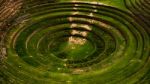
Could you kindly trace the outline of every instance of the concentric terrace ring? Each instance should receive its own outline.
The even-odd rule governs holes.
[[[149,22],[150,24],[150,9],[149,4],[150,6],[150,1],[148,0],[124,0],[125,4],[125,5],[136,17],[140,18],[140,21],[142,21],[141,26],[142,24],[144,28],[148,31],[148,32],[150,36],[150,27],[149,29],[150,25]],[[144,26],[147,25],[147,27]]]
[[[141,80],[144,75],[148,72],[150,63],[149,56],[150,46],[150,40],[147,31],[145,31],[141,25],[135,21],[134,15],[116,8],[100,4],[87,3],[79,2],[67,2],[65,3],[50,3],[31,7],[25,10],[25,12],[23,15],[16,19],[16,23],[13,24],[10,29],[7,33],[6,40],[6,45],[7,55],[6,64],[7,68],[4,69],[4,74],[8,76],[8,78],[13,79],[11,82],[17,84],[56,84],[62,83],[79,84],[90,84],[94,82],[96,84],[119,84],[117,83],[126,84],[133,84]]]

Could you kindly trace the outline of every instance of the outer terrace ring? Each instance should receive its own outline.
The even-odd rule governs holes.
[[[57,80],[60,80],[60,82],[78,82],[83,81],[88,84],[94,81],[98,83],[116,83],[120,81],[124,84],[127,80],[131,83],[137,82],[137,80],[134,80],[135,78],[140,79],[145,73],[148,69],[149,60],[147,60],[149,51],[149,38],[146,31],[137,23],[134,20],[131,15],[125,12],[115,8],[107,6],[87,3],[79,3],[59,3],[48,5],[38,6],[26,11],[31,14],[31,15],[27,22],[18,25],[9,32],[8,31],[7,44],[8,61],[7,66],[13,70],[6,70],[6,74],[8,74],[13,77],[20,82],[30,82],[26,80],[30,80],[33,79],[34,83],[37,79],[39,82],[39,84],[43,82],[46,83],[56,83]],[[100,48],[102,48],[102,53],[98,53],[96,57],[95,57],[90,60],[84,61],[75,61],[71,59],[64,61],[64,59],[57,57],[57,56],[48,55],[47,48],[44,52],[34,46],[41,40],[34,37],[41,38],[44,34],[47,38],[47,34],[51,36],[58,37],[55,39],[62,37],[62,38],[70,36],[74,36],[80,39],[85,39],[89,41],[89,43],[100,40],[94,44],[96,50],[99,42],[106,45],[100,45]],[[76,33],[72,35],[72,30],[77,30],[81,32],[88,32],[93,36],[100,39],[91,38],[80,33]],[[81,26],[76,26],[72,28],[73,24],[80,25],[88,25],[92,29],[85,28]],[[51,56],[51,60],[52,66],[51,64],[45,65],[49,60],[46,60],[46,54],[49,58]],[[44,53],[42,57],[33,54],[38,53]],[[51,30],[56,29],[58,28],[58,31],[52,33]],[[12,72],[18,70],[22,70],[16,74]],[[43,12],[37,13],[35,12],[39,10],[43,10]],[[39,46],[39,48],[44,49],[46,46]],[[43,38],[47,41],[51,41],[51,39]],[[28,77],[30,73],[33,73],[32,77]],[[21,78],[17,78],[17,75],[21,75]],[[93,78],[96,80],[90,80],[88,78]],[[61,70],[55,70],[60,67]],[[35,53],[31,51],[35,49]],[[40,29],[35,32],[33,32],[37,29]],[[60,33],[60,35],[57,36],[57,33]],[[44,43],[43,39],[40,41]],[[50,8],[52,10],[46,10]],[[68,27],[72,27],[67,30]],[[96,60],[100,58],[102,60]],[[44,11],[44,6],[45,8],[46,11]],[[69,18],[72,17],[71,21]],[[31,36],[32,39],[28,38]],[[61,24],[64,26],[59,26]],[[65,30],[60,30],[64,28]],[[35,44],[33,44],[35,40]],[[32,57],[28,57],[32,55]],[[65,26],[70,25],[71,26]],[[29,39],[29,41],[26,40]],[[88,81],[85,80],[88,79]]]

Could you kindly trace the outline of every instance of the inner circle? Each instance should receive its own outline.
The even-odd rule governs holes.
[[[50,46],[50,52],[54,54],[56,56],[63,59],[75,60],[79,60],[87,58],[89,54],[91,54],[95,49],[93,48],[95,48],[93,44],[85,38],[81,37],[74,36],[70,36],[68,37],[62,38],[58,40],[53,41],[49,46]]]

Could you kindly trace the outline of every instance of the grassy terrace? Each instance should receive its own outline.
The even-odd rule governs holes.
[[[150,36],[149,21],[150,17],[149,14],[150,4],[149,0],[54,0],[26,0],[22,1],[19,1],[14,4],[18,4],[22,3],[22,7],[14,16],[9,9],[7,11],[10,11],[7,15],[5,15],[5,11],[0,9],[1,12],[0,17],[5,16],[4,19],[9,19],[11,23],[5,31],[3,39],[4,49],[6,48],[6,58],[0,61],[2,67],[0,69],[0,84],[93,84],[150,84],[150,61],[149,57],[150,45]],[[0,4],[7,3],[6,0],[1,0]],[[4,55],[4,51],[2,48],[1,51],[0,55]],[[15,18],[7,18],[10,16]],[[4,20],[0,21],[4,24]],[[1,8],[4,6],[0,6]]]

